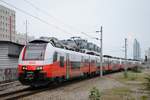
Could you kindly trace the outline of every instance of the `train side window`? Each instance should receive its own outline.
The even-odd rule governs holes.
[[[88,59],[84,59],[84,66],[88,66]]]
[[[80,69],[81,63],[82,62],[76,62],[72,61],[71,63],[72,69]]]
[[[60,56],[60,67],[64,67],[64,57],[62,56]]]
[[[56,62],[57,61],[58,53],[56,51],[53,56],[53,62]]]
[[[91,63],[94,64],[95,64],[95,60],[91,60]]]

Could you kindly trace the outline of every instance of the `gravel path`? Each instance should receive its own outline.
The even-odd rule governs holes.
[[[88,97],[90,89],[94,88],[92,87],[96,87],[101,91],[105,91],[105,90],[119,87],[123,87],[124,85],[121,83],[112,79],[109,77],[106,76],[102,78],[98,77],[86,80],[81,81],[74,83],[64,86],[61,87],[56,89],[48,90],[35,94],[33,94],[33,95],[21,98],[18,99],[21,100],[43,100],[41,99],[46,100],[88,100]]]

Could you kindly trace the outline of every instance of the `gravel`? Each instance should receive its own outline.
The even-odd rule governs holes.
[[[86,80],[84,80],[74,83],[64,86],[60,87],[56,89],[48,90],[35,94],[25,97],[19,98],[19,100],[43,100],[41,99],[46,100],[88,100],[88,98],[90,91],[93,87],[96,87],[97,88],[102,92],[106,90],[119,87],[123,87],[124,85],[121,83],[115,80],[110,78],[110,74],[109,77],[106,76],[102,78],[98,77]]]

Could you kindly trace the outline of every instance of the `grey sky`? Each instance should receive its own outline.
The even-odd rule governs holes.
[[[49,23],[54,24],[49,26],[35,19],[20,12],[16,10],[17,31],[21,32],[25,32],[25,25],[24,23],[26,19],[28,20],[29,24],[28,30],[30,34],[36,36],[34,37],[45,36],[55,36],[60,39],[68,38],[71,36],[81,36],[81,37],[93,42],[97,44],[100,42],[92,39],[91,39],[84,35],[80,34],[80,32],[88,32],[89,35],[96,37],[100,36],[94,32],[100,27],[98,26],[103,25],[104,29],[104,52],[105,54],[109,54],[115,56],[119,56],[124,57],[123,53],[124,38],[127,37],[128,39],[128,50],[129,48],[128,54],[131,59],[132,57],[133,41],[135,37],[140,42],[142,51],[142,55],[144,55],[144,51],[149,47],[150,39],[149,40],[150,34],[150,28],[149,30],[150,22],[150,1],[148,0],[27,0],[34,4],[34,5],[38,7],[37,9],[34,8],[23,0],[4,0],[7,2],[14,5],[19,8],[24,10],[48,22]],[[42,9],[48,13],[51,15],[49,16],[48,16],[44,14],[39,10]],[[68,32],[66,32],[58,29],[52,26],[56,26]],[[1,4],[10,8],[13,8],[4,4],[0,2],[0,4]],[[68,34],[68,33],[72,33],[73,34]]]

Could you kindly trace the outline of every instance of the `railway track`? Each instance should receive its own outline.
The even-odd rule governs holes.
[[[51,86],[45,87],[36,88],[28,87],[20,89],[20,90],[8,92],[6,93],[0,94],[0,100],[14,100],[24,97],[29,96],[34,94],[39,93],[43,91],[45,91],[57,88],[60,86],[61,86],[63,85],[52,84]]]
[[[30,88],[24,88],[19,90],[18,90],[5,93],[1,94],[0,95],[0,99],[3,100],[10,100],[11,99],[12,100],[13,98],[16,99],[13,97],[16,97],[20,95],[21,97],[21,94],[25,92],[26,91],[30,90]]]
[[[0,91],[6,90],[7,89],[13,86],[13,87],[21,85],[22,84],[18,81],[14,81],[12,82],[4,83],[0,84]]]
[[[0,96],[0,100],[14,100],[24,97],[33,95],[37,93],[43,92],[44,91],[48,91],[62,87],[60,88],[62,88],[70,84],[74,84],[81,81],[90,80],[91,78],[87,78],[85,79],[77,79],[69,81],[59,84],[50,84],[49,86],[45,87],[35,88],[29,87],[25,87],[15,91],[10,91],[6,93],[1,93]],[[111,74],[107,74],[103,77],[107,77],[112,76],[110,75],[115,73],[109,73]],[[92,77],[92,78],[96,78],[100,76],[95,76],[97,77]]]
[[[34,88],[30,87],[24,88],[19,90],[6,93],[0,94],[0,100],[15,100],[23,97],[30,96],[34,94],[39,93],[45,91],[49,91],[54,89],[61,88],[59,87],[63,88],[63,86],[66,86],[70,84],[76,84],[74,83],[81,81],[85,81],[83,80],[71,80],[73,81],[69,81],[59,84],[50,84],[50,85],[46,87]]]
[[[55,89],[59,87],[64,86],[71,83],[72,82],[64,82],[66,83],[58,84],[51,84],[50,86],[37,88],[28,87],[20,89],[21,90],[12,91],[5,93],[0,94],[0,100],[14,100],[24,97],[29,96],[34,94],[39,93],[43,91],[45,91]]]

